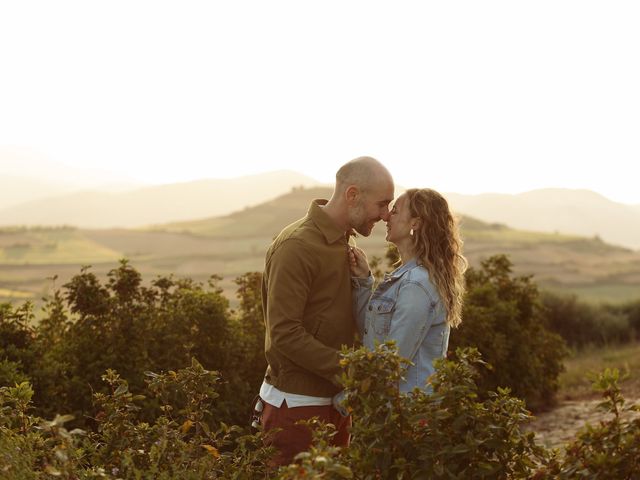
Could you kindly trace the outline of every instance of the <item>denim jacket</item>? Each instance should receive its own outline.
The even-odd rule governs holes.
[[[446,322],[446,311],[435,286],[431,281],[427,270],[413,260],[398,268],[390,274],[385,275],[384,279],[372,294],[373,278],[352,278],[353,291],[354,313],[364,345],[370,349],[374,348],[376,341],[381,343],[388,340],[395,340],[400,356],[408,359],[412,362],[405,374],[405,380],[400,385],[400,392],[408,392],[417,386],[429,392],[431,388],[425,381],[434,373],[433,360],[445,357],[449,340],[450,327]]]

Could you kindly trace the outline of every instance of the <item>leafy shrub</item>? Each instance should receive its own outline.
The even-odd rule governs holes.
[[[139,393],[145,388],[143,372],[174,370],[188,366],[191,358],[196,357],[209,369],[219,371],[221,375],[216,415],[228,423],[241,423],[248,417],[251,401],[257,392],[265,370],[264,350],[264,331],[259,300],[260,274],[246,274],[238,279],[240,302],[239,311],[231,311],[227,300],[217,286],[215,275],[206,287],[189,279],[157,278],[147,287],[143,285],[141,275],[123,259],[119,267],[110,271],[104,284],[86,267],[51,297],[44,307],[44,318],[33,328],[28,323],[33,316],[30,303],[14,310],[7,304],[0,309],[0,377],[3,385],[30,380],[34,390],[34,402],[37,414],[49,418],[61,411],[70,412],[75,418],[73,425],[94,429],[92,398],[94,392],[106,393],[107,389],[100,379],[107,369],[116,370],[126,380],[132,392]],[[148,399],[141,404],[143,416],[150,418],[157,414],[158,402]]]
[[[586,479],[640,479],[640,416],[633,418],[622,415],[640,411],[640,405],[628,405],[618,388],[619,371],[607,369],[594,380],[594,389],[603,393],[603,401],[599,404],[599,408],[610,414],[610,419],[601,421],[599,425],[585,425],[575,440],[566,445],[566,453],[562,456],[556,456],[543,468],[538,473],[536,478],[563,479],[581,478]]]
[[[500,387],[508,387],[514,395],[525,400],[528,408],[539,409],[552,404],[558,387],[558,377],[563,368],[562,360],[567,354],[563,339],[548,329],[539,299],[539,292],[530,277],[512,277],[511,264],[506,256],[498,255],[483,261],[480,269],[469,268],[466,277],[467,285],[462,324],[451,333],[450,351],[460,347],[472,346],[477,348],[485,361],[494,368],[480,370],[479,383],[480,393],[494,391]]]
[[[42,474],[71,479],[82,478],[196,479],[265,478],[266,460],[271,452],[262,446],[262,436],[250,434],[238,426],[229,426],[210,417],[217,395],[218,373],[206,370],[195,359],[188,368],[163,374],[148,374],[147,389],[159,401],[161,414],[150,422],[142,420],[139,403],[144,397],[130,393],[127,382],[111,369],[102,377],[110,389],[108,394],[98,393],[93,397],[98,411],[96,418],[98,426],[96,433],[65,429],[65,424],[73,418],[69,415],[57,416],[50,422],[28,414],[33,392],[28,383],[0,389],[0,407],[3,413],[0,425],[0,465],[3,479],[42,478]]]
[[[31,303],[15,308],[0,304],[0,386],[0,432],[0,479],[50,478],[284,478],[603,478],[607,468],[624,478],[633,478],[640,425],[615,414],[624,407],[613,373],[599,384],[608,400],[602,405],[612,411],[613,421],[584,431],[564,454],[547,452],[520,428],[530,418],[522,399],[532,408],[551,402],[565,347],[559,337],[549,331],[536,286],[527,277],[513,278],[507,257],[498,256],[467,272],[468,290],[462,327],[452,333],[449,359],[441,361],[432,380],[435,394],[400,395],[396,386],[406,363],[386,344],[372,352],[362,349],[345,352],[343,381],[354,420],[352,445],[345,449],[330,446],[331,427],[314,424],[316,443],[293,464],[277,471],[269,470],[262,435],[250,435],[244,426],[248,423],[250,400],[258,390],[264,371],[264,330],[260,300],[260,273],[248,273],[237,279],[239,306],[234,312],[213,278],[206,286],[187,279],[160,277],[143,287],[141,275],[124,260],[103,283],[85,267],[46,303],[44,319],[34,327]],[[628,318],[631,326],[639,310],[635,303],[619,307],[606,307],[607,318]],[[458,349],[461,344],[477,348]]]
[[[610,311],[615,314],[623,315],[627,320],[629,331],[624,340],[630,340],[632,341],[640,338],[640,300],[636,300],[620,305],[613,305],[605,307]]]
[[[66,427],[72,416],[58,415],[48,422],[32,414],[33,391],[27,381],[14,387],[0,387],[0,479],[16,480],[58,477],[69,479],[252,479],[273,478],[284,480],[311,478],[342,479],[450,478],[473,479],[637,478],[640,455],[640,419],[628,420],[620,412],[640,407],[626,407],[617,385],[618,372],[606,372],[595,384],[606,396],[602,405],[613,417],[596,427],[586,427],[564,454],[536,444],[533,433],[524,433],[522,426],[530,419],[522,400],[510,396],[508,390],[500,389],[481,399],[476,381],[485,365],[476,349],[457,350],[457,360],[441,360],[431,381],[435,392],[431,396],[418,389],[407,395],[401,395],[396,387],[406,361],[398,357],[392,344],[384,344],[369,352],[363,348],[344,352],[342,382],[347,390],[346,405],[354,415],[353,440],[348,448],[331,447],[329,440],[335,429],[311,420],[315,441],[309,451],[298,455],[294,463],[274,471],[267,461],[274,452],[263,447],[263,436],[249,434],[245,428],[225,424],[215,417],[220,381],[218,373],[206,370],[196,361],[183,370],[147,374],[143,392],[159,403],[158,415],[149,420],[142,416],[143,397],[130,391],[127,382],[111,369],[102,376],[108,391],[94,394],[96,431],[86,431]]]
[[[635,310],[634,303],[620,306],[595,306],[581,301],[574,295],[567,295],[563,296],[545,292],[541,297],[547,324],[551,330],[559,334],[569,346],[578,349],[591,345],[598,346],[628,342],[636,337],[635,315],[640,316]]]
[[[33,331],[29,324],[33,317],[33,306],[31,302],[27,302],[14,310],[10,304],[0,304],[0,385],[9,385],[27,380],[27,374],[33,366],[34,357],[32,349],[33,339]]]
[[[432,381],[434,392],[431,396],[418,388],[408,395],[400,395],[397,385],[402,374],[405,361],[399,358],[389,343],[377,347],[374,352],[362,349],[345,353],[343,362],[346,370],[342,380],[347,392],[346,405],[354,414],[353,443],[345,453],[345,462],[353,471],[356,478],[526,478],[532,471],[538,459],[544,457],[545,450],[535,444],[533,433],[524,433],[520,427],[529,417],[522,401],[509,396],[508,390],[502,389],[489,395],[488,399],[480,400],[476,380],[483,363],[476,349],[459,349],[456,353],[457,361],[441,360]]]
[[[558,386],[557,379],[563,368],[562,361],[567,353],[563,339],[551,330],[537,287],[530,277],[512,277],[512,264],[505,255],[495,255],[483,261],[479,268],[468,268],[465,279],[467,288],[464,304],[462,324],[451,333],[449,351],[454,353],[457,347],[475,347],[493,368],[481,370],[479,380],[479,394],[483,396],[485,392],[494,391],[499,387],[508,387],[513,394],[525,400],[528,407],[535,410],[543,409],[553,404]],[[385,255],[387,270],[391,270],[399,257],[396,249],[391,245]],[[373,258],[372,269],[375,276],[381,277],[384,271],[381,258]]]

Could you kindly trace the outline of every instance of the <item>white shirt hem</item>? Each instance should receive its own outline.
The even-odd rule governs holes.
[[[289,408],[293,408],[303,406],[323,406],[332,405],[332,397],[318,397],[284,392],[263,380],[259,394],[261,399],[273,406],[277,408],[280,408],[285,400]]]

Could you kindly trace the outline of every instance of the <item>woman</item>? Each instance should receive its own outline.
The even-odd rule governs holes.
[[[386,274],[384,279],[372,293],[373,282],[366,256],[362,250],[355,248],[350,251],[351,270],[354,277],[354,305],[357,322],[366,347],[373,350],[375,342],[395,340],[400,356],[412,361],[400,386],[400,392],[408,392],[418,387],[430,392],[427,380],[434,372],[433,360],[446,356],[450,329],[460,324],[464,289],[464,273],[467,263],[461,252],[462,245],[457,224],[449,209],[447,201],[436,191],[429,189],[409,189],[397,199],[391,211],[387,226],[386,239],[397,247],[400,257],[397,267],[391,274]]]

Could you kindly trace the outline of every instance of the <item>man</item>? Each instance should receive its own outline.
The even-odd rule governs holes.
[[[355,232],[368,237],[377,221],[388,219],[390,203],[394,193],[393,179],[387,169],[372,157],[359,157],[342,166],[337,172],[334,192],[330,200],[313,200],[305,217],[284,228],[268,249],[262,284],[262,302],[266,328],[265,351],[268,366],[260,393],[263,409],[261,421],[264,430],[281,429],[272,439],[278,453],[274,460],[275,465],[289,464],[296,454],[307,449],[311,441],[311,432],[295,422],[316,416],[336,426],[337,432],[333,440],[336,445],[345,446],[349,443],[350,417],[343,417],[332,405],[332,398],[340,389],[338,378],[341,371],[339,354],[343,345],[353,346],[356,329],[352,311],[351,282],[348,254],[350,236]]]

